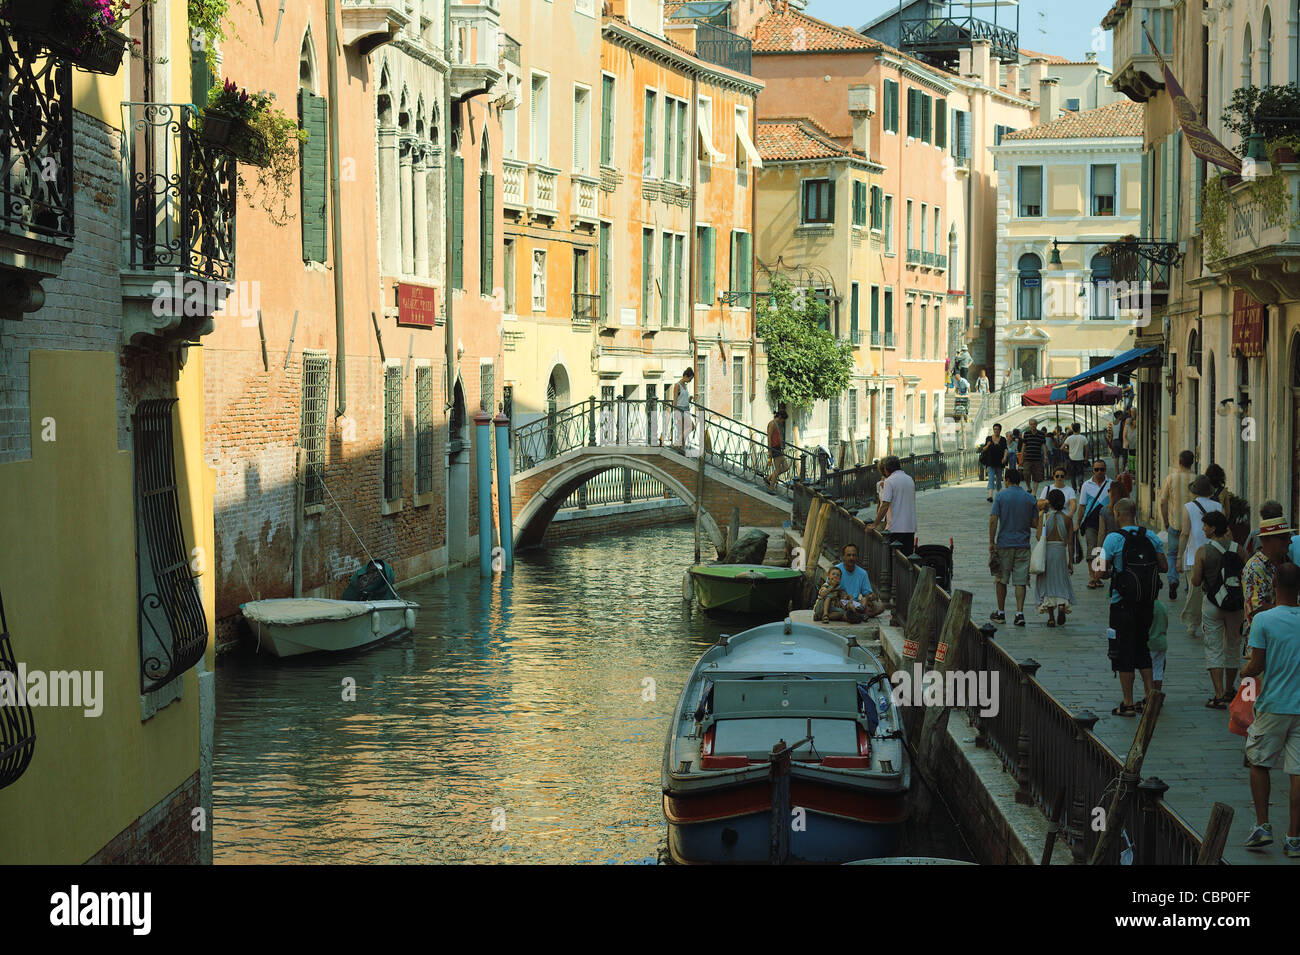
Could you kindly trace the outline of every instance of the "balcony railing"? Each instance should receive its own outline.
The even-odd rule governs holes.
[[[970,48],[973,41],[981,38],[991,43],[990,56],[1005,61],[1018,59],[1018,35],[1014,28],[968,16],[947,17],[941,16],[915,19],[902,19],[900,49],[925,59],[955,60],[959,50]]]
[[[572,320],[574,324],[588,325],[596,320],[600,312],[600,298],[599,294],[583,293],[573,293],[572,298]]]
[[[752,44],[749,39],[717,26],[702,22],[696,22],[695,55],[703,60],[728,69],[747,74],[752,72]]]
[[[0,229],[8,233],[58,240],[72,240],[74,233],[73,144],[71,78],[71,67],[67,62],[45,55],[37,42],[4,29],[0,34],[0,82],[4,83],[0,97]]]
[[[895,347],[895,335],[893,329],[886,329],[884,333],[884,340],[883,347],[890,348]]]
[[[531,199],[531,206],[534,214],[554,217],[558,215],[557,185],[559,170],[549,168],[534,164],[529,167],[532,182]]]
[[[861,331],[856,329],[850,331],[850,337],[852,344],[856,347],[862,346],[863,335]]]
[[[503,205],[507,208],[523,209],[527,206],[526,193],[528,174],[528,163],[511,159],[503,159],[502,184],[502,197]]]
[[[571,207],[570,214],[572,219],[594,223],[598,221],[598,213],[597,200],[599,185],[599,179],[578,173],[574,173],[570,175],[571,187]]]
[[[921,249],[908,248],[906,252],[906,264],[909,266],[918,266],[922,264],[923,258],[923,253]]]
[[[1117,307],[1127,309],[1158,307],[1167,303],[1169,293],[1171,272],[1181,259],[1176,242],[1135,241],[1127,243],[1115,243],[1109,254],[1111,265],[1111,279]]]
[[[202,144],[193,125],[194,109],[186,104],[123,102],[125,125],[123,136],[124,166],[129,175],[128,202],[125,209],[127,242],[125,268],[135,271],[168,271],[226,283],[234,282],[236,185],[235,160]]]
[[[873,329],[870,333],[870,345],[873,347],[880,347],[882,340],[880,329]]]
[[[500,51],[501,59],[516,66],[521,66],[521,46],[519,41],[503,33],[500,39]]]

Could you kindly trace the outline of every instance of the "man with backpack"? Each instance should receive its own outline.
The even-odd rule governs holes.
[[[1241,654],[1240,644],[1244,605],[1243,570],[1245,562],[1243,553],[1229,533],[1227,517],[1220,511],[1208,511],[1202,521],[1207,542],[1196,553],[1190,580],[1192,587],[1200,587],[1203,593],[1202,626],[1206,660],[1215,695],[1204,703],[1207,708],[1224,710],[1235,696],[1237,663]]]
[[[1168,570],[1161,539],[1153,532],[1137,525],[1132,501],[1123,497],[1114,506],[1118,530],[1107,535],[1101,546],[1106,563],[1112,569],[1109,624],[1114,633],[1110,640],[1109,654],[1113,670],[1119,677],[1123,698],[1121,704],[1110,712],[1116,716],[1133,717],[1142,709],[1144,701],[1134,703],[1133,694],[1134,672],[1141,671],[1145,694],[1149,696],[1153,690],[1152,661],[1148,641],[1160,585],[1160,574]]]

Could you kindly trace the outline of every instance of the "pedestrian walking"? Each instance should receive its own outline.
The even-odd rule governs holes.
[[[1283,756],[1282,768],[1291,777],[1289,800],[1289,824],[1283,852],[1287,857],[1300,858],[1300,608],[1296,605],[1300,590],[1300,567],[1288,562],[1277,568],[1274,581],[1277,606],[1256,616],[1249,642],[1252,657],[1242,671],[1243,677],[1257,679],[1262,683],[1255,701],[1255,717],[1247,732],[1245,751],[1250,768],[1250,783],[1258,824],[1244,845],[1250,849],[1264,848],[1272,843],[1272,829],[1269,821],[1270,771]]]
[[[1157,496],[1157,513],[1166,532],[1167,540],[1167,554],[1178,555],[1182,512],[1192,498],[1190,484],[1194,477],[1191,471],[1195,455],[1189,450],[1180,451],[1177,464],[1166,477]],[[1172,560],[1168,576],[1169,598],[1175,601],[1180,579],[1178,560]]]
[[[1213,488],[1211,496],[1219,502],[1229,522],[1229,528],[1233,538],[1239,544],[1244,545],[1249,534],[1249,505],[1246,499],[1234,494],[1228,489],[1226,475],[1223,468],[1219,464],[1212,463],[1206,467],[1205,474],[1210,481]]]
[[[1261,522],[1282,518],[1284,513],[1281,503],[1275,500],[1267,500],[1260,505],[1259,516]],[[1259,536],[1258,527],[1250,532],[1243,548],[1248,558],[1259,550]]]
[[[1277,502],[1267,502],[1261,509],[1261,522],[1256,535],[1258,546],[1256,551],[1247,561],[1242,574],[1244,601],[1242,631],[1244,637],[1248,638],[1254,617],[1265,610],[1271,609],[1275,602],[1274,581],[1276,571],[1288,558],[1288,545],[1294,531],[1280,515],[1267,517],[1263,516],[1266,507]]]
[[[1109,655],[1121,685],[1122,702],[1110,712],[1122,717],[1134,717],[1143,707],[1146,699],[1153,690],[1152,661],[1148,643],[1159,587],[1159,575],[1168,569],[1162,543],[1156,533],[1136,525],[1134,502],[1124,497],[1116,505],[1116,518],[1120,530],[1107,536],[1102,545],[1104,558],[1111,572],[1109,623],[1111,631]],[[1141,673],[1145,694],[1142,701],[1134,701],[1133,694],[1134,673]]]
[[[785,453],[785,442],[783,432],[783,428],[788,418],[788,414],[784,408],[779,408],[769,423],[767,429],[769,458],[771,465],[771,469],[766,481],[770,490],[775,491],[782,474],[790,467],[790,462]]]
[[[1194,565],[1196,552],[1206,543],[1202,519],[1210,511],[1222,511],[1221,505],[1211,497],[1213,487],[1206,475],[1198,475],[1191,483],[1189,489],[1193,499],[1184,506],[1181,517],[1178,560],[1183,572],[1189,573]],[[1188,587],[1186,601],[1180,615],[1188,635],[1193,639],[1201,639],[1203,592],[1199,587]]]
[[[1066,482],[1066,471],[1064,466],[1056,466],[1053,471],[1051,483],[1045,483],[1038,491],[1038,505],[1040,512],[1047,510],[1050,505],[1048,498],[1050,491],[1054,489],[1061,491],[1065,501],[1064,512],[1072,521],[1076,518],[1078,501],[1075,489]]]
[[[994,423],[991,435],[987,436],[980,452],[980,462],[988,471],[988,501],[992,503],[994,494],[1003,488],[1003,473],[1008,450],[1008,442],[1002,434],[1002,425]]]
[[[695,375],[694,370],[688,367],[674,387],[673,401],[674,413],[674,437],[673,446],[680,451],[684,451],[689,441],[689,435],[693,428],[690,411],[691,397],[690,387]]]
[[[1072,485],[1077,492],[1081,485],[1087,478],[1087,466],[1089,451],[1089,443],[1087,438],[1082,434],[1079,422],[1072,422],[1071,433],[1065,438],[1065,445],[1068,456],[1068,474]]]
[[[914,553],[916,533],[915,484],[913,478],[904,472],[899,457],[891,455],[884,459],[881,468],[885,476],[881,487],[875,525],[886,529],[886,536],[906,557]]]
[[[1078,512],[1081,516],[1078,525],[1084,536],[1082,551],[1083,558],[1088,561],[1089,573],[1088,589],[1099,589],[1102,585],[1100,564],[1093,558],[1097,555],[1099,539],[1104,541],[1104,534],[1099,537],[1102,512],[1109,507],[1110,482],[1107,477],[1107,465],[1103,458],[1094,459],[1092,478],[1084,483],[1079,493]]]
[[[1038,612],[1047,614],[1047,627],[1064,626],[1067,614],[1071,612],[1075,599],[1071,579],[1073,572],[1072,551],[1070,545],[1074,527],[1065,509],[1065,495],[1059,487],[1047,490],[1046,501],[1048,509],[1039,523],[1037,539],[1046,541],[1044,572],[1038,575],[1036,581],[1036,598],[1038,602]]]
[[[1124,438],[1124,432],[1126,417],[1124,411],[1115,411],[1113,426],[1108,426],[1107,435],[1112,455],[1116,476],[1127,469],[1127,453]]]
[[[953,385],[958,396],[968,396],[970,389],[969,383],[959,370],[956,375]]]
[[[1241,651],[1241,632],[1244,597],[1242,574],[1245,562],[1240,547],[1229,536],[1227,517],[1221,511],[1210,511],[1202,519],[1206,542],[1198,549],[1190,577],[1190,587],[1200,587],[1203,593],[1202,631],[1206,663],[1215,694],[1204,705],[1212,709],[1226,709],[1236,693],[1236,677]]]
[[[1006,468],[1020,468],[1019,457],[1021,434],[1020,429],[1013,429],[1009,438],[1006,459]]]
[[[1009,468],[1006,473],[1007,487],[995,497],[989,519],[989,547],[992,565],[998,569],[994,572],[997,609],[989,618],[996,622],[1005,622],[1005,606],[1008,586],[1014,587],[1016,606],[1014,625],[1025,626],[1023,609],[1028,582],[1031,531],[1038,526],[1038,511],[1033,496],[1021,487],[1022,473],[1016,468]]]
[[[1035,495],[1044,477],[1047,439],[1045,433],[1038,429],[1036,419],[1031,419],[1020,443],[1020,467],[1028,476],[1028,490]]]
[[[979,394],[987,394],[989,391],[989,380],[984,369],[981,369],[979,376],[975,384],[975,391]]]

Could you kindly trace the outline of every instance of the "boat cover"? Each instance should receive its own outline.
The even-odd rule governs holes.
[[[286,598],[254,601],[243,604],[241,610],[249,621],[277,625],[292,626],[324,621],[348,620],[369,613],[372,608],[369,603],[318,598]]]

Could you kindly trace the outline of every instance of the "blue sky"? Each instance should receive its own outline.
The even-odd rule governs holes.
[[[1022,0],[1020,7],[1020,47],[1081,60],[1086,52],[1093,48],[1094,30],[1112,4],[1111,0]],[[835,24],[856,28],[884,11],[898,8],[896,0],[809,0],[806,13]],[[1105,47],[1098,51],[1099,61],[1111,66],[1110,34],[1106,32],[1100,35]],[[998,10],[998,23],[1002,24],[1004,16],[1014,25],[1016,12],[1014,7],[1003,7]],[[992,8],[978,8],[974,12],[983,19],[993,20]],[[965,9],[961,4],[953,3],[954,15]]]

